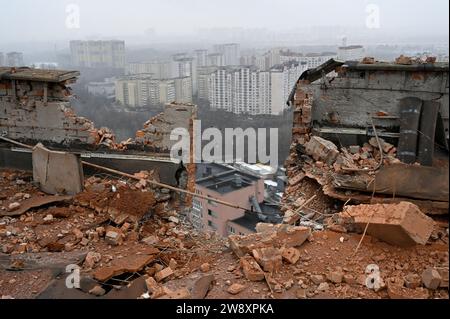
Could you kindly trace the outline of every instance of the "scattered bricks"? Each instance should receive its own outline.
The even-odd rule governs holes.
[[[397,64],[404,65],[412,65],[413,63],[412,59],[409,57],[402,55],[399,56],[399,57],[395,59],[395,63]]]
[[[72,230],[72,232],[75,236],[75,237],[80,240],[84,237],[83,233],[78,229],[76,228]]]
[[[165,279],[169,277],[173,274],[173,270],[169,267],[167,267],[163,269],[155,274],[155,278],[157,282],[163,281]]]
[[[146,243],[146,244],[151,246],[157,244],[159,242],[159,238],[153,235],[147,237],[143,239],[142,238],[142,242]]]
[[[405,287],[412,289],[415,289],[421,286],[422,282],[422,281],[421,277],[418,274],[410,273],[406,275],[404,279],[404,283]]]
[[[363,64],[374,64],[375,62],[375,58],[373,57],[364,57],[361,62]]]
[[[319,274],[320,275],[311,275],[310,278],[313,283],[317,285],[322,283],[326,281],[325,280],[324,276]]]
[[[342,283],[344,274],[340,271],[332,271],[327,275],[327,279],[332,282],[335,283]]]
[[[390,299],[427,299],[429,298],[429,294],[427,290],[423,288],[419,288],[413,289],[406,288],[394,283],[389,283],[387,286],[387,292]]]
[[[88,252],[85,258],[84,265],[89,268],[93,268],[94,267],[96,263],[100,262],[101,258],[101,254],[99,253],[94,252],[90,251],[91,252]]]
[[[245,286],[237,283],[233,283],[227,290],[227,292],[233,295],[239,294],[241,292],[246,288]]]
[[[279,250],[273,247],[269,247],[267,248],[259,248],[252,251],[253,256],[260,266],[266,271],[271,273],[276,272],[280,270],[282,266],[282,258]]]
[[[106,242],[111,245],[116,246],[120,245],[123,243],[123,239],[120,231],[108,230],[106,233],[105,238]]]
[[[7,211],[10,212],[18,209],[21,205],[21,204],[17,202],[12,202],[14,203],[10,203],[8,206]]]
[[[240,264],[242,268],[244,276],[249,280],[252,281],[259,281],[264,280],[264,273],[254,258],[248,255],[245,256],[240,258]]]
[[[206,272],[210,271],[210,267],[211,268],[209,263],[203,263],[202,265],[201,263],[200,269],[202,272]]]
[[[146,279],[145,282],[148,292],[150,295],[152,299],[158,298],[164,295],[164,292],[161,286],[157,283],[153,277],[150,277]]]
[[[48,223],[52,221],[53,221],[53,215],[49,214],[47,215],[43,218],[44,223],[45,222]]]
[[[329,289],[329,284],[325,282],[321,283],[320,283],[317,289],[318,291],[323,292],[328,291]]]
[[[297,249],[293,247],[289,247],[291,248],[287,248],[282,251],[282,256],[283,260],[284,260],[291,264],[296,264],[300,257],[300,251]]]
[[[304,173],[300,172],[293,177],[288,179],[288,182],[289,186],[294,186],[298,184],[301,180],[303,180],[306,175]]]
[[[312,156],[315,161],[322,161],[328,164],[328,165],[332,165],[336,159],[339,154],[338,148],[332,142],[317,136],[313,136],[305,145],[305,150],[308,155]]]
[[[437,58],[434,56],[429,56],[427,57],[425,62],[427,63],[431,63],[433,64],[435,63]]]
[[[409,202],[401,202],[397,204],[380,204],[366,205],[348,206],[339,215],[343,225],[348,229],[352,228],[356,231],[362,233],[368,223],[367,234],[394,245],[405,246],[411,246],[417,244],[425,245],[429,238],[434,228],[434,221],[429,217],[422,213],[416,205]]]
[[[441,279],[440,273],[435,269],[433,268],[428,268],[422,272],[422,281],[425,287],[432,290],[435,290],[440,287]]]

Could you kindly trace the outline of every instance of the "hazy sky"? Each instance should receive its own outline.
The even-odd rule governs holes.
[[[274,30],[300,28],[307,26],[329,26],[336,25],[365,27],[367,16],[366,9],[368,4],[376,4],[379,8],[380,27],[388,32],[397,29],[402,32],[425,35],[436,33],[442,35],[448,34],[449,20],[449,0],[443,0],[303,0],[12,0],[0,0],[0,10],[2,14],[0,21],[0,43],[30,41],[49,41],[65,39],[83,38],[95,36],[120,36],[143,35],[146,29],[153,28],[157,35],[193,32],[201,28],[229,27],[265,28]],[[66,9],[69,4],[79,5],[80,28],[66,28],[67,15]]]

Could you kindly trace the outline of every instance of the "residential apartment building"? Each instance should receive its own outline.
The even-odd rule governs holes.
[[[130,76],[117,79],[115,83],[115,89],[116,101],[123,105],[126,105],[132,107],[140,107],[148,105],[155,105],[169,103],[175,101],[176,98],[175,93],[175,83],[174,79],[166,80],[153,79],[151,74],[143,74]]]
[[[299,63],[294,61],[290,61],[281,65],[275,66],[269,70],[263,71],[254,66],[223,67],[210,74],[208,78],[208,85],[210,108],[216,110],[223,110],[239,114],[243,113],[252,115],[265,114],[279,115],[284,111],[287,99],[291,89],[299,77],[306,69],[306,63]]]
[[[219,53],[213,53],[207,55],[207,66],[225,66],[225,59],[223,54]]]
[[[178,77],[178,73],[175,74],[173,65],[171,61],[153,61],[151,62],[136,62],[128,63],[126,69],[126,74],[130,75],[143,74],[152,74],[153,79],[166,79]]]
[[[217,71],[218,67],[216,66],[198,66],[197,69],[197,73],[198,97],[199,99],[208,100],[209,98],[209,90],[208,79],[210,75],[216,71]]]
[[[365,50],[363,46],[359,45],[353,45],[349,46],[342,46],[338,48],[338,52],[337,59],[341,61],[358,61],[362,60],[365,56]]]
[[[264,201],[264,181],[253,175],[241,172],[228,166],[217,164],[197,164],[195,192],[201,195],[232,203],[241,207],[245,208],[249,211],[255,211],[253,201],[260,203]],[[245,216],[245,211],[220,204],[210,200],[194,197],[192,207],[189,218],[192,223],[197,229],[205,231],[215,231],[218,235],[226,237],[236,229],[230,229],[228,222]]]
[[[196,49],[198,50],[194,50],[195,60],[196,58],[196,63],[197,67],[202,67],[207,66],[207,61],[208,51],[205,49]]]
[[[285,63],[291,61],[296,61],[302,63],[306,63],[307,69],[315,68],[321,65],[330,59],[337,59],[337,54],[333,52],[313,53],[304,54],[290,51],[280,51],[280,62]]]
[[[225,237],[232,234],[237,234],[244,235],[255,232],[256,224],[260,222],[279,223],[283,220],[278,206],[268,205],[265,201],[264,197],[265,189],[264,179],[251,173],[242,171],[228,165],[212,163],[197,163],[195,192],[200,195],[232,203],[246,209],[239,209],[220,204],[212,200],[194,197],[189,215],[189,219],[196,229],[203,231],[214,231],[219,235]]]
[[[115,89],[116,85],[115,82],[115,78],[105,78],[105,80],[101,82],[89,82],[86,86],[88,93],[93,95],[106,97],[106,98],[110,99],[114,99],[115,95]]]
[[[214,45],[214,51],[223,55],[224,57],[224,65],[227,66],[239,65],[240,63],[240,45],[236,43],[230,43],[226,44],[222,44]]]
[[[8,52],[6,55],[6,62],[5,60],[6,66],[19,67],[24,66],[23,53],[19,52]]]
[[[0,66],[5,66],[5,57],[3,53],[4,52],[0,52]]]
[[[76,41],[70,41],[70,46],[72,66],[76,67],[97,68],[125,68],[126,65],[125,60],[125,42],[117,40],[107,41],[82,41],[78,40]]]
[[[180,103],[192,103],[193,99],[192,98],[193,89],[192,88],[192,78],[190,77],[182,77],[173,79],[174,80],[175,90],[175,102]]]

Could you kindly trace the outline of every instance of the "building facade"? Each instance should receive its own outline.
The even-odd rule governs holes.
[[[216,164],[197,165],[196,187],[195,192],[200,195],[217,199],[235,204],[250,211],[254,211],[252,197],[259,203],[264,200],[264,180],[247,173],[240,172],[232,168]],[[236,229],[230,229],[229,222],[244,217],[247,211],[220,204],[210,200],[194,197],[189,218],[191,222],[198,230],[215,232],[219,235],[225,237],[232,233]]]
[[[222,44],[214,45],[214,51],[223,55],[224,57],[224,65],[227,66],[239,65],[240,63],[240,45],[236,43],[230,43],[226,44]]]
[[[72,66],[76,67],[97,68],[125,68],[126,64],[125,53],[125,42],[117,40],[107,41],[82,41],[78,40],[76,41],[70,41],[71,60]]]
[[[359,45],[354,45],[350,46],[343,46],[338,48],[338,54],[337,59],[341,61],[358,61],[362,60],[365,56],[365,51],[363,46]]]
[[[266,71],[262,71],[253,66],[223,67],[210,74],[208,78],[208,86],[210,107],[214,110],[223,110],[239,114],[249,114],[253,115],[266,114],[279,115],[284,111],[287,99],[292,88],[299,77],[306,69],[306,63],[299,63],[294,61],[290,61],[281,65],[275,66]]]
[[[315,68],[321,65],[327,61],[331,59],[337,59],[337,53],[331,52],[315,53],[311,53],[305,54],[289,51],[280,51],[280,63],[285,63],[290,61],[294,61],[302,63],[306,63],[307,69]]]

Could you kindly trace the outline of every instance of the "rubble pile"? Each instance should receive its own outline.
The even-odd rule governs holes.
[[[65,296],[75,298],[320,298],[448,298],[448,224],[441,222],[425,227],[427,234],[423,235],[407,218],[420,214],[408,203],[397,209],[383,206],[386,215],[389,211],[394,216],[370,220],[376,227],[396,227],[397,231],[408,231],[412,238],[426,238],[432,226],[432,233],[424,243],[401,246],[394,242],[388,243],[380,233],[371,228],[364,234],[365,222],[363,212],[382,211],[374,205],[347,206],[340,214],[325,214],[321,223],[331,229],[314,231],[314,227],[287,225],[257,224],[256,233],[244,236],[234,235],[225,240],[208,233],[198,233],[185,219],[183,209],[170,193],[145,182],[147,178],[157,178],[156,172],[140,172],[135,174],[138,180],[118,180],[102,174],[85,179],[85,190],[69,199],[31,207],[21,215],[0,217],[0,294],[5,298],[57,298]],[[22,172],[2,171],[0,181],[0,210],[6,212],[11,203],[17,202],[21,207],[26,200],[47,196],[32,184],[30,175]],[[80,287],[72,290],[66,287],[66,268],[70,263],[80,266]],[[368,265],[377,265],[380,276],[377,285],[368,285]],[[299,182],[308,196],[319,189],[306,178]],[[318,212],[323,214],[324,203],[311,201]],[[427,218],[423,218],[424,225],[428,225]]]

